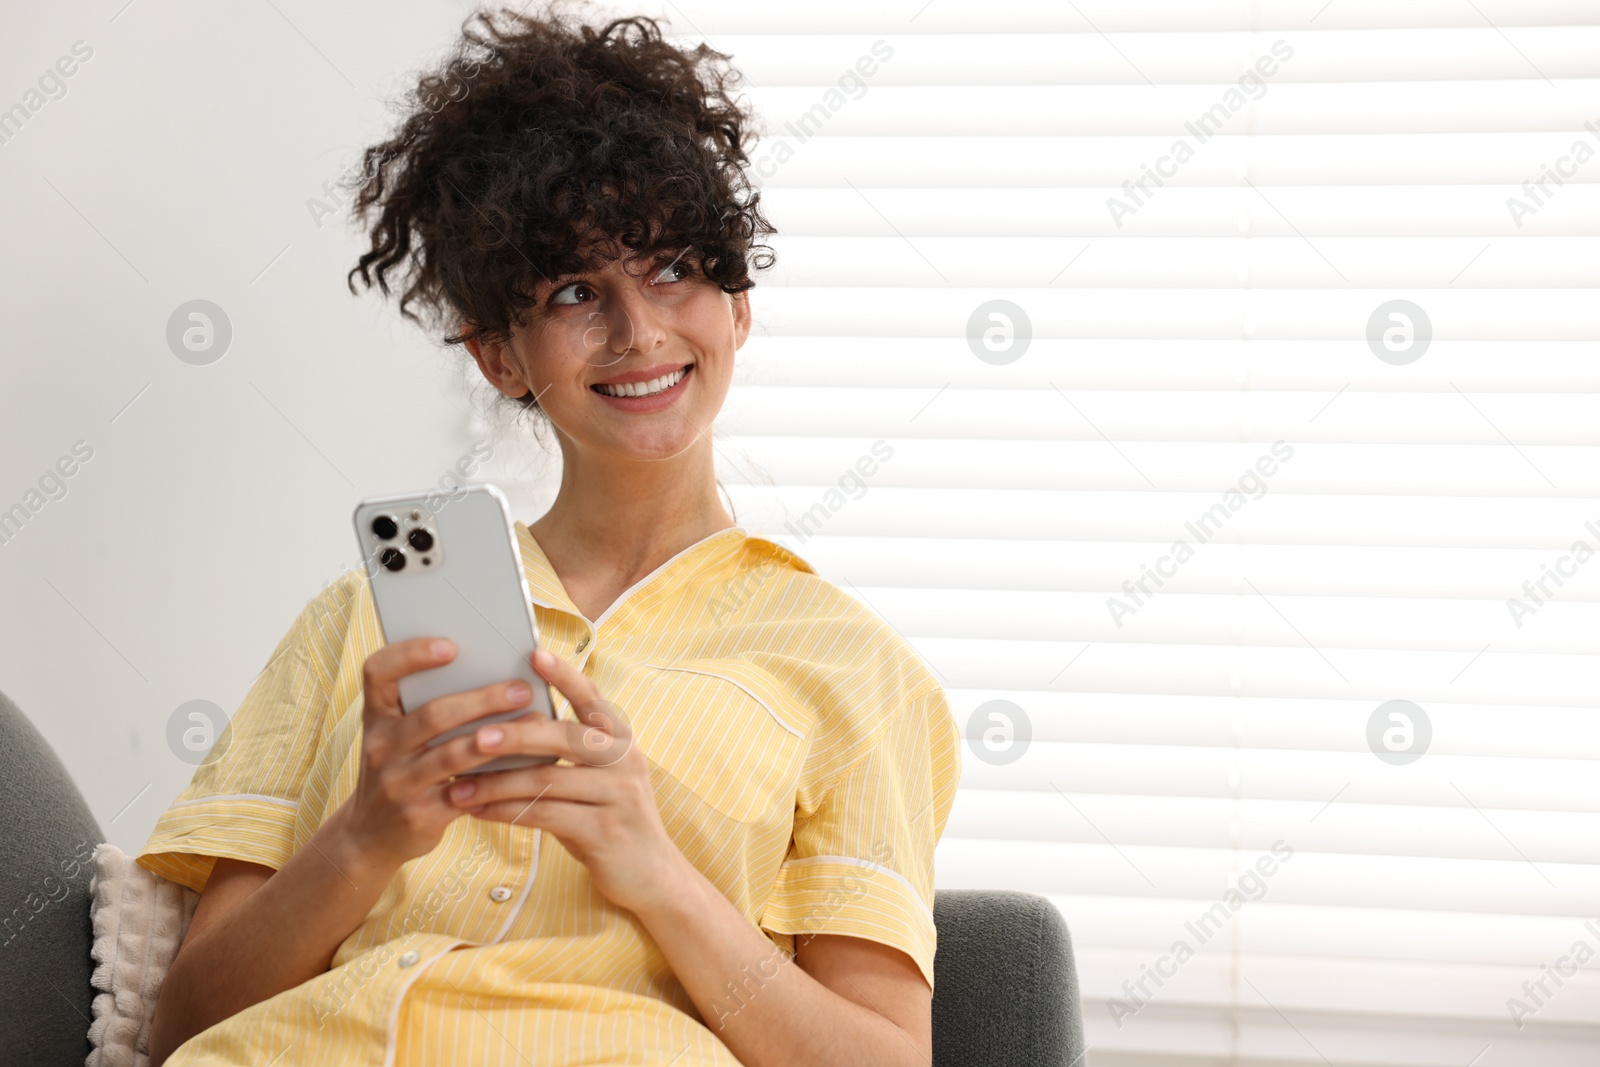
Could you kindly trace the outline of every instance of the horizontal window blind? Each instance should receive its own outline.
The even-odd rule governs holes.
[[[753,292],[757,324],[717,431],[718,471],[743,525],[776,535],[896,626],[940,674],[968,738],[962,786],[938,858],[939,886],[1021,889],[1049,896],[1073,929],[1092,1064],[1577,1065],[1600,1056],[1600,970],[1600,915],[1600,174],[1600,4],[1592,2],[926,3],[764,5],[686,1],[653,6],[681,36],[733,54],[769,134],[754,151],[779,263]],[[501,472],[530,508],[550,498],[553,472],[532,454]],[[866,474],[857,462],[880,439],[893,451]],[[1409,350],[1383,347],[1392,328],[1411,331]]]

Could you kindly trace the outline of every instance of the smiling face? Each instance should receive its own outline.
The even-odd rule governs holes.
[[[534,291],[535,303],[512,329],[510,344],[471,340],[466,343],[486,378],[507,396],[533,395],[568,449],[602,459],[666,460],[709,438],[711,425],[724,402],[731,380],[734,356],[749,334],[750,314],[747,293],[729,294],[702,274],[692,249],[643,261],[613,260],[602,269],[540,282]]]

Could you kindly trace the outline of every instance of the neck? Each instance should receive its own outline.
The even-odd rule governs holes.
[[[562,580],[592,574],[603,575],[626,588],[689,546],[735,524],[718,495],[711,443],[703,437],[681,454],[661,461],[616,460],[587,453],[562,437],[563,469],[557,497],[545,515],[528,526]]]

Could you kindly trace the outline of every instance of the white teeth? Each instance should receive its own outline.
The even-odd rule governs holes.
[[[617,385],[598,385],[594,387],[603,394],[610,396],[649,396],[669,389],[679,383],[687,373],[687,368],[682,368],[670,374],[647,382]]]

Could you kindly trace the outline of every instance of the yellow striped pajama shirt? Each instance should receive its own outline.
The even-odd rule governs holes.
[[[516,532],[543,646],[582,669],[626,716],[645,755],[664,826],[683,852],[781,950],[792,953],[796,933],[849,934],[908,953],[932,985],[935,936],[932,918],[934,848],[951,809],[960,766],[958,731],[940,684],[901,636],[789,550],[735,526],[685,549],[629,590],[592,623],[574,606],[530,530],[518,521]],[[760,973],[730,975],[725,997],[703,1019],[643,926],[596,891],[585,869],[550,834],[463,815],[429,854],[406,863],[334,956],[330,970],[204,1030],[174,1052],[167,1067],[469,1064],[473,1067],[736,1064],[715,1033],[719,1020],[759,993]],[[218,856],[280,868],[351,793],[359,770],[363,662],[382,642],[364,571],[350,569],[308,604],[280,642],[210,757],[157,823],[137,862],[167,878],[202,891]],[[552,691],[560,715],[571,716],[565,698]]]

